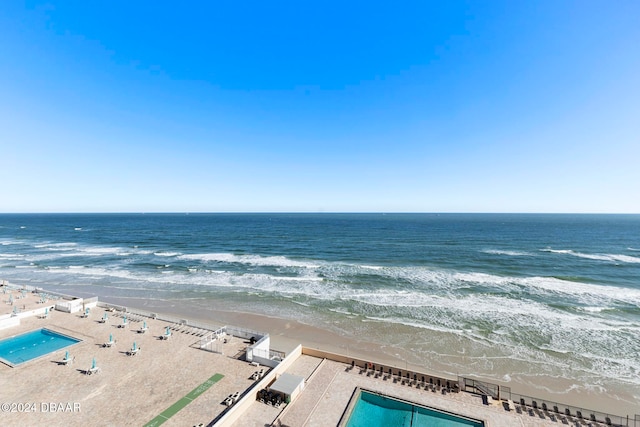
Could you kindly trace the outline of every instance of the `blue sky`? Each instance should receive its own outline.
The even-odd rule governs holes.
[[[551,1],[283,2],[194,2],[190,4],[152,1],[72,2],[2,2],[0,15],[0,212],[222,211],[551,212],[640,212],[640,3],[636,1]]]

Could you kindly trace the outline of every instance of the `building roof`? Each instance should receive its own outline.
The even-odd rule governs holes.
[[[270,390],[285,394],[286,395],[290,395],[305,381],[304,377],[299,376],[286,373],[284,373],[270,386]]]

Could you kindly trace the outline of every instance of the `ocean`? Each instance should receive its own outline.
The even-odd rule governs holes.
[[[232,310],[297,320],[355,340],[364,339],[379,343],[388,356],[452,375],[472,376],[518,388],[517,384],[557,394],[587,392],[617,394],[626,402],[640,401],[640,215],[472,214],[196,214],[0,214],[0,278],[16,284],[26,284],[75,295],[128,300],[141,308],[153,300],[198,309]]]

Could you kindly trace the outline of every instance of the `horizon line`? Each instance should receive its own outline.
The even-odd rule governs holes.
[[[127,214],[144,215],[179,214],[183,215],[196,214],[234,214],[238,215],[243,214],[370,214],[383,215],[390,214],[394,215],[399,214],[451,215],[462,214],[467,214],[471,215],[476,214],[483,215],[492,214],[497,215],[501,214],[508,215],[640,215],[640,212],[540,212],[494,211],[186,211],[176,210],[174,211],[30,211],[0,212],[0,215],[34,215],[94,214],[108,215]]]

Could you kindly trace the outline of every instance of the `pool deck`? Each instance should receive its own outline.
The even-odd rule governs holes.
[[[153,420],[167,427],[209,425],[228,408],[222,403],[227,396],[236,392],[242,393],[255,383],[249,378],[256,368],[241,358],[249,343],[236,337],[224,345],[222,354],[205,351],[198,348],[199,336],[176,331],[168,341],[159,338],[170,323],[156,319],[145,319],[150,330],[143,334],[137,332],[143,322],[132,321],[127,328],[118,328],[123,320],[110,312],[106,323],[98,323],[105,310],[96,306],[86,319],[78,313],[51,312],[47,320],[35,316],[23,318],[20,325],[0,330],[0,339],[44,327],[81,339],[82,342],[13,368],[0,363],[0,403],[15,403],[15,412],[0,412],[0,426],[41,426],[60,425],[75,426],[98,425],[106,426],[147,425]],[[438,409],[481,420],[489,427],[562,425],[561,421],[553,421],[543,414],[528,415],[505,411],[501,404],[485,405],[479,396],[465,392],[441,394],[381,378],[346,364],[302,354],[285,371],[307,378],[305,388],[291,404],[276,408],[256,401],[254,390],[247,397],[250,401],[238,420],[231,424],[236,427],[262,427],[271,425],[316,427],[337,426],[356,387],[360,387]],[[27,310],[42,307],[36,294],[29,294],[14,303]],[[95,357],[102,372],[91,375],[84,375]],[[68,366],[59,365],[67,349],[76,360]],[[109,349],[101,346],[112,333],[117,344]],[[126,355],[135,340],[141,351],[135,356]],[[12,306],[2,303],[0,307],[0,315],[11,313]],[[26,413],[24,403],[32,411]]]

